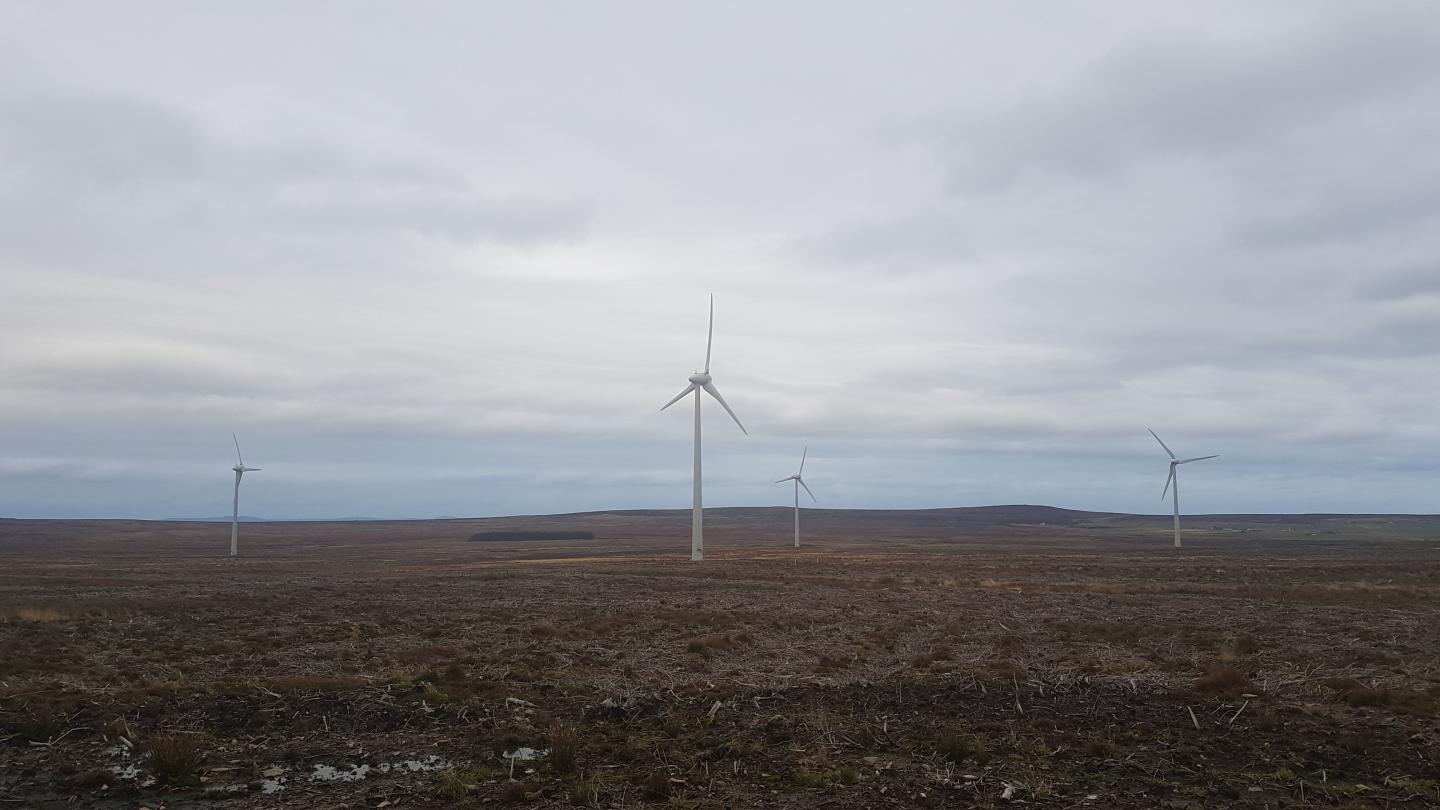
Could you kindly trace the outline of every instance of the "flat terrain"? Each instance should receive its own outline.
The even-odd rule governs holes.
[[[1369,516],[1211,516],[1189,520],[1185,550],[1169,548],[1168,520],[1023,507],[902,512],[806,510],[807,547],[789,548],[789,509],[710,510],[705,563],[688,561],[688,513],[656,511],[456,521],[244,524],[239,559],[227,559],[228,524],[0,520],[0,806],[200,808],[513,806],[1211,808],[1216,807],[1440,807],[1440,518]],[[476,531],[594,531],[586,541],[467,542]]]

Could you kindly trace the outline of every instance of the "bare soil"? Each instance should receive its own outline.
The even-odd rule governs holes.
[[[707,561],[688,561],[688,513],[655,511],[456,521],[244,524],[239,559],[228,558],[228,524],[0,520],[0,807],[376,807],[515,806],[1200,808],[1218,807],[1440,808],[1440,517],[1214,516],[1189,520],[1184,550],[1169,548],[1168,520],[1023,507],[905,512],[806,511],[806,547],[789,548],[789,509],[707,511]],[[592,541],[467,542],[476,531],[594,531]]]

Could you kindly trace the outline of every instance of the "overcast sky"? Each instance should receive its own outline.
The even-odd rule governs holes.
[[[269,517],[481,515],[689,505],[691,422],[687,407],[657,412],[703,362],[707,295],[717,300],[713,375],[751,434],[747,438],[706,402],[707,503],[717,505],[785,504],[802,445],[812,448],[806,478],[825,507],[907,507],[1034,503],[1159,513],[1167,459],[1145,429],[1150,426],[1181,455],[1223,454],[1182,470],[1185,511],[1440,511],[1440,12],[1432,2],[718,3],[0,2],[0,515],[170,517],[228,515],[235,430],[247,454],[242,512]]]

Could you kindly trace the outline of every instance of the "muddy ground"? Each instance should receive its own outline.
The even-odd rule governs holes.
[[[629,513],[526,519],[345,524],[254,524],[242,528],[242,558],[227,559],[228,525],[0,521],[0,807],[432,807],[480,805],[637,807],[1440,807],[1440,521],[1432,518],[1218,518],[1193,521],[1185,550],[1172,549],[1162,521],[1019,509],[898,513],[807,512],[807,547],[789,549],[785,510],[717,510],[707,526],[708,561],[687,560],[685,514]],[[593,542],[467,543],[476,530],[595,530]]]

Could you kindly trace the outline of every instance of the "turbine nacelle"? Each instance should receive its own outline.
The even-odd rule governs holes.
[[[712,375],[706,372],[696,372],[688,377],[688,381],[693,384],[702,387],[712,382]]]

